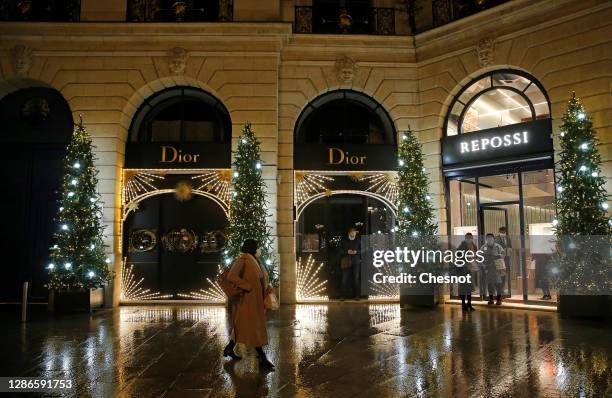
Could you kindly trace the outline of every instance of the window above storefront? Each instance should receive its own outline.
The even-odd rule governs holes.
[[[488,129],[550,118],[550,107],[548,99],[540,83],[524,72],[513,70],[491,72],[474,80],[460,91],[451,105],[446,125],[446,136],[476,132]]]
[[[296,143],[345,144],[395,144],[396,140],[392,121],[380,104],[366,95],[352,90],[338,90],[323,95],[312,101],[301,114],[296,126]]]
[[[176,87],[161,92],[147,100],[141,107],[134,118],[130,132],[129,142],[153,143],[158,142],[229,142],[231,138],[231,124],[228,111],[220,101],[211,95],[201,90],[188,87]]]

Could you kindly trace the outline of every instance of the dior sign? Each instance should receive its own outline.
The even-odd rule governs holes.
[[[551,119],[545,119],[516,124],[453,136],[445,137],[442,142],[442,148],[443,166],[486,162],[496,160],[511,161],[515,159],[528,157],[532,155],[549,154],[553,152]]]

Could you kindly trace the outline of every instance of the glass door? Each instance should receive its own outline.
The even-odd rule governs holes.
[[[495,241],[503,247],[505,251],[505,269],[502,273],[501,277],[504,297],[517,299],[521,300],[523,288],[522,277],[523,273],[521,257],[522,249],[521,251],[522,244],[519,234],[514,232],[520,231],[520,202],[499,202],[497,203],[491,203],[481,204],[480,209],[480,219],[481,225],[480,229],[484,235],[491,233],[495,235]]]

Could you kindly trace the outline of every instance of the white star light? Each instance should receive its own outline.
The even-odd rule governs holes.
[[[583,172],[587,170],[587,167],[585,165],[581,165],[579,169],[580,171],[584,171]]]
[[[598,177],[598,173],[595,171],[591,173],[591,176],[594,177]]]
[[[69,229],[68,225],[67,224],[63,224],[61,227],[61,229],[65,231]]]
[[[53,269],[55,268],[55,264],[51,263],[50,263],[47,268],[49,269]]]
[[[92,271],[88,271],[90,272],[88,274],[89,278],[93,278],[95,275],[96,274]]]
[[[587,150],[588,148],[588,143],[582,143],[580,146],[581,149],[583,150]]]
[[[556,219],[555,218],[552,222],[553,226],[557,226],[558,224],[558,220]]]
[[[78,169],[80,168],[80,164],[78,161],[74,163],[73,166],[74,168]]]
[[[580,112],[577,116],[579,120],[581,120],[585,119],[586,115],[584,113]]]
[[[72,266],[72,264],[68,262],[64,264],[65,269],[67,269],[67,270],[71,268]]]
[[[602,202],[602,208],[605,210],[607,210],[609,207],[608,203],[604,202],[603,204]]]

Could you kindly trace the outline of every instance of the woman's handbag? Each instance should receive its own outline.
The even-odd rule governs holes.
[[[340,264],[340,268],[343,269],[347,269],[352,267],[351,259],[350,256],[346,255],[341,258]]]
[[[231,267],[227,267],[218,277],[217,281],[220,287],[229,299],[237,298],[244,291],[232,282],[228,280],[228,275]],[[238,277],[242,279],[244,275],[245,265],[244,263]]]
[[[274,291],[270,289],[270,292],[265,296],[264,301],[264,307],[269,310],[278,310],[279,308],[279,304],[278,300]]]

